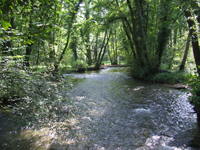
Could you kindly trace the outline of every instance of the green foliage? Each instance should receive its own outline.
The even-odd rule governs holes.
[[[80,71],[83,72],[88,68],[88,64],[84,61],[79,59],[77,61],[73,63],[73,69],[74,67],[76,71]]]
[[[7,62],[2,70],[1,69],[0,76],[1,82],[0,87],[1,91],[0,92],[0,99],[1,103],[5,103],[10,101],[12,103],[13,100],[17,100],[20,98],[25,96],[25,91],[22,89],[25,89],[25,84],[27,79],[29,82],[29,76],[22,70],[18,69],[19,66],[20,68],[19,64],[13,66],[13,63],[11,62],[9,63]],[[16,83],[18,84],[15,84]]]
[[[13,65],[4,65],[4,68],[1,70],[0,75],[1,82],[0,87],[0,103],[1,107],[9,106],[11,111],[13,111],[13,115],[12,119],[16,117],[16,124],[23,123],[27,126],[31,127],[32,126],[38,126],[46,124],[51,122],[65,120],[68,116],[68,115],[72,114],[73,108],[71,101],[67,98],[66,91],[71,89],[71,85],[67,81],[57,75],[48,74],[50,75],[27,72],[20,69],[18,65]],[[21,118],[19,121],[19,117]]]
[[[192,104],[197,108],[200,110],[200,77],[197,75],[190,75],[189,80],[187,82],[190,86],[192,88],[191,90],[192,96],[189,97],[189,99],[191,103]]]
[[[153,68],[154,67],[141,67],[140,65],[136,65],[136,62],[134,66],[133,64],[131,67],[131,75],[135,78],[136,78],[152,82],[157,83],[166,83],[171,84],[180,83],[184,83],[188,78],[188,74],[185,72],[180,71],[172,72],[168,71],[170,70],[158,70],[155,72]]]
[[[139,66],[135,65],[134,64],[134,68],[132,65],[131,70],[131,75],[135,78],[142,79],[147,81],[151,78],[152,74],[150,74],[150,72],[148,68],[146,67],[141,67],[138,65]]]
[[[166,72],[160,72],[162,73],[158,73],[150,78],[150,81],[156,83],[163,83],[172,84],[181,83],[185,82],[188,78],[188,75],[186,73],[182,72],[170,72],[172,73]]]
[[[6,21],[3,19],[1,19],[0,22],[2,27],[6,30],[10,27],[11,27],[11,24],[7,21]]]

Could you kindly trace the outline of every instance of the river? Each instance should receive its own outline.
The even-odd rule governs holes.
[[[126,72],[126,68],[120,67],[110,67],[97,72],[89,72],[81,74],[64,74],[65,79],[70,81],[73,85],[71,90],[66,92],[66,96],[70,98],[74,105],[74,112],[72,116],[64,121],[52,124],[52,127],[45,127],[45,125],[39,129],[24,129],[12,127],[6,119],[7,115],[3,113],[0,114],[0,118],[3,123],[0,127],[0,149],[39,149],[58,149],[62,150],[66,149],[95,150],[149,150],[153,149],[162,150],[180,150],[184,149],[189,150],[194,150],[194,148],[189,147],[188,143],[194,136],[197,130],[196,121],[196,116],[188,100],[188,94],[182,91],[168,88],[157,84],[149,83],[131,78]],[[11,128],[12,132],[8,131],[7,127]]]

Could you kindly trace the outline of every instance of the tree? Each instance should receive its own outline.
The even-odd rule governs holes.
[[[200,76],[200,53],[199,44],[198,37],[197,32],[198,34],[195,23],[195,20],[192,19],[192,15],[191,12],[188,11],[186,5],[187,7],[187,5],[189,2],[185,0],[183,2],[187,3],[184,6],[186,7],[182,10],[184,10],[185,16],[186,17],[189,28],[190,35],[192,43],[194,57],[196,65],[198,75]],[[200,23],[200,21],[198,18],[198,22]],[[194,1],[192,3],[194,6]]]
[[[179,70],[184,70],[186,61],[187,59],[189,49],[190,41],[191,43],[190,36],[191,35],[189,32],[188,36],[185,49],[183,58],[181,64],[179,68]]]
[[[100,68],[101,64],[105,54],[108,43],[111,36],[111,29],[109,33],[107,32],[109,31],[105,31],[103,42],[101,46],[100,51],[97,57],[97,61],[95,65],[95,68],[98,69]]]
[[[85,40],[86,44],[86,51],[87,51],[86,55],[88,59],[88,65],[92,65],[91,49],[90,42],[90,26],[89,22],[90,14],[90,1],[86,1],[85,4],[85,12],[86,10],[85,15],[86,22],[84,32],[85,32],[84,37],[86,36]]]
[[[29,63],[31,52],[32,52],[32,48],[33,44],[32,40],[33,36],[32,38],[33,34],[33,19],[32,21],[33,17],[32,19],[33,11],[34,11],[33,8],[33,0],[31,0],[29,6],[31,10],[30,12],[29,19],[29,26],[28,41],[28,45],[27,43],[25,58],[24,63],[24,67],[29,68],[30,66],[30,61]]]
[[[164,0],[161,0],[159,4],[155,4],[154,0],[153,2],[145,1],[140,1],[136,0],[132,4],[130,0],[126,0],[130,15],[130,19],[126,17],[123,17],[124,19],[123,25],[128,39],[131,46],[132,51],[134,60],[133,67],[134,68],[133,75],[140,78],[146,78],[150,75],[152,75],[158,72],[160,67],[162,55],[168,43],[171,31],[170,25],[172,25],[174,16],[169,14],[175,11],[173,5],[172,0],[168,1]],[[157,7],[158,10],[154,11],[156,8],[150,8],[154,6]],[[154,16],[157,12],[156,17]],[[129,30],[125,29],[128,28]],[[156,19],[159,18],[159,22],[158,19]],[[143,74],[140,73],[143,72]]]
[[[82,0],[79,0],[77,4],[76,3],[74,8],[71,8],[73,9],[69,12],[70,18],[69,16],[69,21],[67,34],[66,43],[64,48],[58,59],[56,61],[54,65],[55,69],[53,70],[58,71],[59,64],[60,64],[63,58],[69,43],[71,32],[72,27],[75,17],[76,14],[78,10],[80,5],[82,2]]]

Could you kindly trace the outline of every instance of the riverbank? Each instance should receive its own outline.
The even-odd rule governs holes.
[[[97,71],[103,69],[105,69],[109,67],[130,67],[127,65],[105,65],[103,64],[99,67],[101,68],[97,68],[93,66],[90,66],[86,68],[80,68],[71,70],[67,70],[61,69],[62,71],[61,70],[62,74],[64,73],[65,74],[78,72],[79,73],[83,73],[89,71]]]
[[[159,84],[165,87],[167,87],[175,89],[187,89],[188,87],[188,85],[184,85],[183,83],[179,83],[175,84]]]

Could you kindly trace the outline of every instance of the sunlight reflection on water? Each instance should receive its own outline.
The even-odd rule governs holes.
[[[127,149],[148,150],[152,149],[163,150],[193,149],[187,146],[190,139],[192,139],[196,128],[196,116],[191,106],[188,101],[188,95],[187,93],[153,84],[133,79],[128,76],[123,72],[124,68],[108,68],[97,73],[75,74],[63,75],[72,82],[73,86],[72,90],[67,92],[68,95],[75,105],[75,111],[71,118],[65,118],[61,121],[50,122],[48,126],[45,124],[39,129],[23,129],[17,130],[11,124],[9,128],[13,128],[15,131],[3,132],[3,130],[8,128],[10,122],[6,121],[9,117],[3,114],[0,114],[0,118],[5,121],[0,126],[1,136],[1,145],[0,149],[13,149],[18,146],[21,149],[78,149],[111,150],[116,149],[120,150]]]

